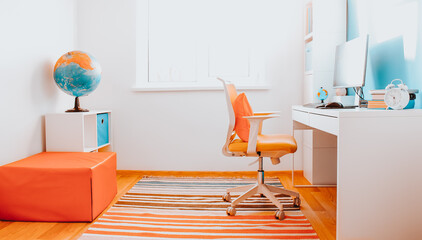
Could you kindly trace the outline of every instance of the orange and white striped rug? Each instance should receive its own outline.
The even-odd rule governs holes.
[[[87,231],[81,236],[80,240],[139,239],[319,239],[307,218],[293,205],[291,197],[281,195],[277,197],[283,205],[287,216],[281,221],[274,219],[274,213],[277,209],[265,198],[257,196],[249,199],[238,206],[236,216],[227,216],[225,210],[230,205],[221,198],[227,188],[244,185],[253,184],[255,179],[183,178],[143,178],[111,208],[93,223]],[[278,179],[266,179],[267,184],[282,187]]]

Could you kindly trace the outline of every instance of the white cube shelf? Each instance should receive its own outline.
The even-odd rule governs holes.
[[[111,150],[111,111],[92,111],[88,112],[55,113],[45,115],[46,143],[46,151],[51,152],[89,152],[105,150]]]

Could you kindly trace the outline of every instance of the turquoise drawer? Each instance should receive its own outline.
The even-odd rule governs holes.
[[[100,113],[102,114],[97,114],[97,142],[98,146],[101,146],[105,144],[109,143],[109,124],[108,113]]]

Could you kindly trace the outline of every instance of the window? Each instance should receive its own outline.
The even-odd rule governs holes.
[[[266,88],[265,77],[265,63],[262,47],[265,43],[265,31],[275,31],[271,26],[275,24],[268,21],[265,16],[265,7],[269,6],[262,3],[267,0],[138,0],[137,5],[137,75],[136,90],[179,90],[216,89],[221,87],[221,83],[215,80],[218,76],[234,82],[241,88]]]

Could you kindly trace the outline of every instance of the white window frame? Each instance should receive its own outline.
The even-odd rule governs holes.
[[[223,88],[220,82],[215,78],[214,82],[212,77],[208,76],[208,81],[182,82],[150,82],[149,79],[149,14],[149,0],[137,0],[136,3],[136,82],[132,89],[134,91],[185,91],[208,90],[222,90]],[[270,85],[265,80],[265,71],[261,71],[258,81],[243,83],[237,83],[234,81],[238,90],[266,90],[270,89]],[[228,76],[225,80],[231,80]]]

